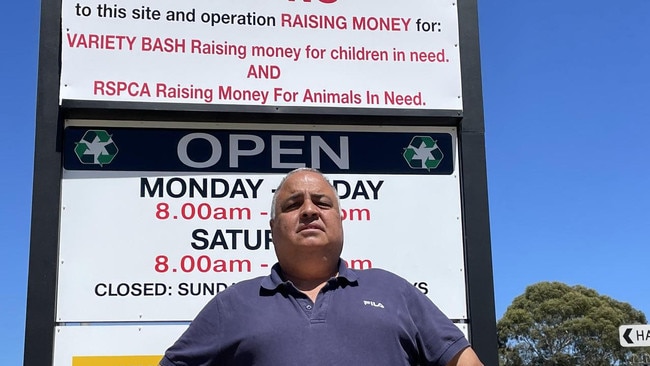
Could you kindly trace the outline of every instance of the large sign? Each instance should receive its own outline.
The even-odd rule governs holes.
[[[268,274],[276,260],[269,224],[272,193],[289,170],[304,166],[317,168],[328,176],[340,196],[345,237],[343,257],[353,269],[384,268],[405,278],[432,300],[465,332],[484,364],[496,364],[494,304],[485,169],[484,136],[476,1],[282,0],[42,0],[36,151],[24,361],[26,366],[151,366],[210,298],[239,281]]]
[[[441,110],[462,110],[457,4],[452,1],[414,0],[398,2],[380,2],[369,0],[263,0],[196,0],[181,2],[170,0],[116,1],[108,3],[100,0],[64,0],[62,4],[62,52],[60,93],[61,99],[235,105]]]
[[[355,269],[379,267],[398,273],[431,298],[451,319],[467,319],[457,143],[455,128],[404,128],[362,132],[343,127],[327,131],[308,126],[295,126],[291,129],[239,130],[224,128],[209,130],[66,127],[62,189],[57,322],[152,321],[190,321],[209,299],[232,284],[248,278],[267,275],[275,259],[268,221],[272,194],[286,171],[301,166],[321,166],[340,195],[345,233],[344,259]]]

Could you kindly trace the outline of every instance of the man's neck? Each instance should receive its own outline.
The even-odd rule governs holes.
[[[316,266],[284,267],[281,265],[285,279],[291,281],[297,289],[308,296],[311,300],[315,302],[316,296],[325,285],[330,278],[335,277],[338,273],[338,265],[335,266],[330,264],[326,267],[320,268],[320,269]]]

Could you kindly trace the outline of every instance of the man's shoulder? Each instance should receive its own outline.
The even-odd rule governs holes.
[[[238,308],[245,304],[250,304],[255,303],[257,298],[259,298],[261,283],[265,276],[261,276],[236,282],[231,284],[226,288],[221,290],[208,301],[204,307],[204,310],[209,309],[214,309],[215,307]]]
[[[415,285],[399,275],[387,270],[379,268],[373,268],[362,270],[353,270],[358,278],[358,287],[364,291],[378,292],[380,293],[393,294],[390,296],[400,296],[410,303],[430,302],[429,298],[420,291]]]
[[[357,270],[352,270],[358,275],[359,281],[369,283],[373,283],[378,282],[387,285],[400,286],[411,285],[407,280],[396,274],[387,270],[379,268],[369,268],[371,269]]]
[[[240,281],[232,284],[218,294],[216,295],[221,297],[234,296],[245,295],[247,296],[254,293],[259,293],[262,281],[266,276],[261,276],[252,278]]]

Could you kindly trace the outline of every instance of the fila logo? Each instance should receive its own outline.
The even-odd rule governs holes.
[[[364,299],[363,304],[367,306],[371,306],[381,308],[383,309],[384,307],[383,303],[371,301],[365,300]]]

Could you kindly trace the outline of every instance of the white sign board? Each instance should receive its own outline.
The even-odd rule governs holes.
[[[171,346],[187,327],[187,325],[102,325],[98,326],[70,326],[56,327],[54,357],[54,366],[157,366],[166,349]],[[467,324],[456,324],[463,333],[468,336]]]
[[[164,325],[110,325],[88,326],[56,326],[54,356],[55,354],[53,366],[157,366],[165,350],[172,345],[187,327],[187,325]]]
[[[456,135],[454,128],[414,128],[413,132],[362,132],[349,130],[319,131],[307,126],[294,126],[295,130],[234,131],[228,130],[106,129],[104,141],[96,128],[66,128],[65,165],[69,168],[63,171],[57,315],[58,322],[149,321],[189,321],[217,293],[238,281],[268,274],[275,259],[268,223],[272,193],[285,173],[247,173],[246,169],[269,170],[264,164],[289,164],[290,158],[317,160],[327,172],[327,160],[348,168],[349,174],[326,174],[338,190],[343,210],[345,237],[343,257],[353,269],[380,267],[401,275],[426,294],[452,319],[467,319],[465,280]],[[201,160],[179,147],[200,147],[202,141],[213,153],[215,146],[205,142],[210,139],[216,144],[220,141],[221,158],[211,162],[226,164],[217,172],[202,172],[202,167],[183,172],[180,163]],[[363,170],[373,168],[373,158],[380,159],[382,166],[396,164],[405,174],[371,174]],[[103,156],[102,150],[114,158],[101,166],[79,162]],[[153,169],[168,165],[172,171],[128,171],[140,163]],[[331,155],[313,153],[317,141]],[[301,145],[311,157],[299,156]],[[158,140],[143,148],[146,140]],[[197,141],[188,142],[187,136],[197,137]],[[419,156],[411,154],[417,144]],[[236,168],[240,173],[223,171]]]
[[[62,4],[62,40],[61,99],[236,105],[442,110],[462,110],[457,4],[451,1],[415,0],[397,2],[380,2],[369,0],[343,1],[269,0],[196,0],[180,2],[173,0],[114,1],[109,3],[98,0],[64,0]]]
[[[650,347],[650,324],[635,324],[633,325],[623,325],[619,327],[619,339],[621,346],[626,347]]]

